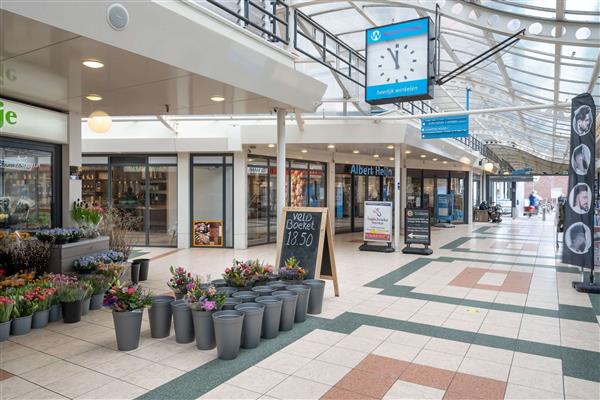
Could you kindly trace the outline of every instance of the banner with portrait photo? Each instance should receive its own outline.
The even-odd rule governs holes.
[[[567,204],[565,208],[565,220],[564,241],[562,262],[586,268],[593,268],[594,262],[593,230],[594,226],[594,205],[595,141],[595,131],[596,109],[592,96],[586,93],[577,96],[572,100],[571,117],[571,125],[569,173],[569,192],[567,198]]]

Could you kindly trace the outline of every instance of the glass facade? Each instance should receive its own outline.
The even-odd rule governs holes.
[[[108,208],[113,207],[131,217],[134,223],[130,238],[133,244],[140,246],[151,246],[172,247],[177,245],[177,156],[148,156],[130,155],[96,156],[87,155],[83,157],[83,164],[81,172],[82,188],[82,201]]]
[[[61,222],[60,146],[13,139],[3,138],[0,147],[0,228],[19,229],[35,229],[60,226]]]
[[[229,155],[198,155],[192,157],[192,247],[233,247],[233,157]]]
[[[259,156],[253,156],[248,159],[247,175],[248,195],[248,246],[275,242],[277,233],[277,200],[276,191],[277,171],[276,160],[272,158]],[[327,207],[326,190],[327,184],[326,164],[321,162],[288,160],[286,174],[286,202],[288,206],[297,207]]]

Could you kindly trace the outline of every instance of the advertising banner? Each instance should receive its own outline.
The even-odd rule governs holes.
[[[421,118],[421,135],[422,139],[438,139],[443,138],[466,137],[469,135],[469,115],[460,115],[458,116],[435,117]]]
[[[392,241],[392,202],[365,201],[364,206],[364,241],[375,241],[386,242],[388,243]]]
[[[427,207],[426,209],[405,209],[405,244],[416,244],[429,245],[431,244],[430,219],[430,211]]]
[[[593,192],[595,167],[595,130],[596,108],[591,95],[585,93],[572,98],[571,119],[571,131],[569,161],[569,182],[567,198],[567,204],[565,208],[565,220],[564,243],[562,257],[562,262],[586,268],[593,268],[594,262],[593,232],[594,226],[594,196]]]
[[[192,247],[224,247],[223,232],[223,220],[194,220],[192,225],[193,233]]]
[[[433,54],[434,48],[431,39],[433,32],[433,24],[429,17],[417,19],[378,27],[366,30],[366,55],[367,59],[365,101],[371,104],[386,104],[405,101],[432,99]]]

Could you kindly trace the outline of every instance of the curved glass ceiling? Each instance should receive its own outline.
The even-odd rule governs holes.
[[[574,0],[481,0],[455,1],[437,1],[442,11],[441,36],[441,75],[447,73],[521,29],[526,29],[525,37],[515,45],[441,87],[435,86],[435,99],[430,102],[441,111],[456,111],[464,109],[467,88],[471,88],[470,107],[474,109],[567,102],[578,94],[589,91],[600,106],[600,1]],[[565,164],[569,141],[569,109],[549,109],[509,112],[471,116],[471,132],[481,140],[490,143],[509,159],[520,161],[521,168],[527,166],[522,154],[532,154],[530,163],[537,163],[540,159]],[[435,2],[430,0],[328,1],[298,0],[291,3],[364,56],[364,30],[370,27],[427,16],[435,20]],[[303,58],[298,66],[329,85],[327,100],[319,111],[331,112],[354,111],[368,113],[371,107],[363,102],[364,90],[343,77],[335,76],[326,68]],[[355,99],[344,106],[343,96]],[[519,157],[509,157],[513,149],[519,152]]]

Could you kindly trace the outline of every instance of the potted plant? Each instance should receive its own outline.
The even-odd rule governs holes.
[[[305,271],[299,264],[299,260],[295,257],[291,257],[287,259],[286,258],[284,266],[280,268],[279,273],[280,279],[287,281],[292,281],[289,283],[299,283],[303,280],[305,275]]]
[[[90,308],[90,304],[92,292],[93,290],[89,282],[83,281],[81,284],[82,288],[85,289],[85,293],[81,303],[81,315],[87,315],[89,312]]]
[[[171,265],[170,270],[172,276],[167,284],[171,289],[174,293],[176,299],[178,300],[183,298],[187,291],[187,284],[194,281],[192,280],[191,273],[187,272],[184,268],[180,266],[176,268]]]
[[[111,283],[114,283],[120,280],[126,268],[121,264],[115,263],[111,263],[109,264],[102,264],[98,265],[97,270],[98,273],[107,277],[111,279]]]
[[[253,284],[253,274],[251,266],[245,262],[233,259],[233,266],[230,268],[226,268],[222,276],[230,287],[243,288],[250,288]]]
[[[32,297],[31,301],[35,304],[34,306],[35,310],[32,316],[32,328],[37,329],[45,327],[49,321],[49,314],[52,298],[55,295],[56,289],[49,287],[38,287],[31,289],[30,294]]]
[[[13,315],[14,319],[11,328],[11,335],[23,335],[29,333],[31,329],[32,316],[35,310],[36,305],[33,300],[34,295],[29,288],[22,288],[15,293],[17,293],[15,305],[13,309]]]
[[[80,229],[76,228],[70,228],[68,229],[69,235],[68,242],[71,243],[77,242],[83,237],[83,233]]]
[[[117,346],[120,351],[128,351],[136,349],[139,345],[140,333],[143,313],[143,309],[152,303],[151,296],[147,293],[143,292],[141,288],[130,285],[124,286],[117,284],[109,289],[104,298],[104,305],[112,308],[112,312],[116,335],[117,342]]]
[[[12,314],[15,303],[15,301],[12,297],[0,296],[0,342],[7,340],[10,334],[12,319]]]
[[[271,265],[265,264],[256,259],[257,260],[250,260],[248,263],[251,265],[251,269],[253,277],[253,281],[255,285],[264,285],[273,278],[273,268]]]
[[[75,270],[78,274],[89,274],[94,273],[100,263],[96,256],[90,255],[86,255],[74,261],[73,266]]]
[[[65,244],[68,242],[70,235],[70,231],[65,229],[57,228],[56,229],[52,229],[51,228],[50,233],[53,239],[52,242],[57,245]]]
[[[89,287],[78,282],[74,282],[65,285],[60,289],[58,295],[61,301],[63,322],[68,323],[75,323],[80,321],[82,308],[81,304],[89,289]]]
[[[99,207],[92,206],[78,199],[78,200],[74,202],[71,211],[71,219],[76,222],[78,226],[82,229],[82,234],[87,237],[92,238],[98,236],[98,227],[102,219],[102,209]]]
[[[91,288],[90,304],[89,309],[92,310],[97,310],[102,307],[103,299],[106,292],[110,287],[112,282],[110,278],[103,275],[93,275],[85,279],[85,283],[87,283]]]
[[[73,275],[57,274],[49,273],[44,275],[40,279],[40,281],[47,282],[56,289],[56,293],[51,297],[51,301],[49,316],[49,322],[54,322],[59,320],[62,316],[62,312],[60,292],[65,285],[71,284],[77,282],[77,277]]]
[[[225,293],[218,293],[215,285],[204,285],[198,277],[188,284],[188,291],[185,298],[192,312],[197,349],[208,350],[213,349],[216,345],[212,313],[222,308],[226,298]]]

